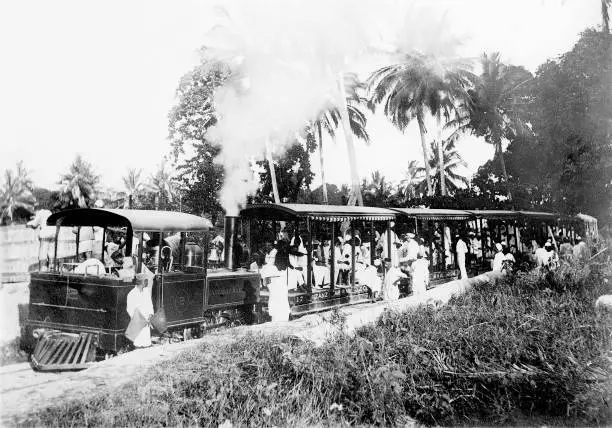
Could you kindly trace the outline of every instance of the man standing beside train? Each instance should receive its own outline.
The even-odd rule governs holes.
[[[457,235],[458,241],[457,239],[456,247],[457,261],[460,271],[462,281],[463,280],[467,279],[466,260],[466,255],[468,252],[467,243],[466,245],[464,233],[460,234],[462,235]]]
[[[150,320],[154,313],[150,289],[147,285],[150,279],[138,280],[134,288],[127,294],[127,300],[126,309],[131,319],[130,323],[126,332],[126,336],[133,342],[133,346],[137,348],[143,348],[151,346],[151,333]]]

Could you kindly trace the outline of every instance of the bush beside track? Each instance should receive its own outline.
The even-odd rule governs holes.
[[[470,424],[517,423],[610,424],[610,354],[612,327],[610,317],[595,312],[594,303],[599,295],[612,292],[603,272],[609,273],[609,268],[563,268],[548,274],[518,272],[494,284],[480,285],[438,309],[424,306],[403,313],[387,312],[373,325],[361,328],[353,336],[344,333],[342,315],[336,312],[337,333],[320,347],[284,336],[253,335],[231,345],[204,345],[143,374],[134,384],[119,389],[112,395],[95,395],[29,415],[22,423],[41,425],[217,425],[228,421],[237,426],[279,425],[288,426],[354,424],[365,425],[403,425],[413,418],[424,424]]]

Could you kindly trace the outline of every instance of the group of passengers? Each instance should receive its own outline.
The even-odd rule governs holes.
[[[95,257],[86,253],[82,254],[80,263],[73,269],[73,273],[102,276],[108,274],[127,279],[134,278],[138,261],[140,241],[137,234],[133,234],[131,248],[128,254],[127,249],[126,231],[118,229],[107,229],[101,257]],[[180,244],[180,234],[169,235],[163,238],[160,252],[160,233],[144,233],[143,238],[141,272],[152,275],[157,269],[158,257],[161,257],[160,263],[162,271],[170,270],[178,256]],[[101,246],[102,236],[96,244]]]
[[[330,284],[332,262],[334,266],[334,283],[339,287],[347,287],[352,284],[353,260],[354,266],[355,283],[368,287],[374,299],[396,300],[400,295],[399,283],[408,278],[412,279],[413,293],[419,294],[425,291],[429,281],[429,264],[424,246],[419,244],[412,233],[404,234],[400,240],[395,233],[392,225],[391,229],[378,236],[375,240],[374,256],[369,242],[363,242],[359,231],[355,230],[354,235],[347,233],[336,238],[333,247],[330,239],[326,236],[313,240],[312,249],[308,249],[303,238],[298,234],[284,229],[273,243],[271,239],[267,239],[264,244],[254,256],[250,269],[260,271],[263,285],[269,289],[268,311],[274,321],[286,320],[289,315],[288,293],[293,290],[306,293],[307,275],[311,274],[311,283],[314,289],[324,289]],[[391,253],[389,253],[386,239],[390,233],[393,241]],[[311,251],[311,269],[307,269],[308,261],[308,251]]]
[[[576,263],[583,264],[588,262],[591,256],[589,247],[584,241],[581,236],[576,236],[574,245],[571,244],[571,239],[567,236],[561,236],[554,239],[549,237],[541,246],[536,242],[533,246],[532,259],[536,266],[543,269],[553,270],[561,265]],[[561,243],[557,248],[557,242]]]

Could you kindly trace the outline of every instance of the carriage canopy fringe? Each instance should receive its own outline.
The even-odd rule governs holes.
[[[327,222],[340,222],[348,220],[385,221],[394,219],[396,215],[394,211],[384,208],[356,206],[330,205],[298,204],[288,204],[256,204],[250,205],[243,209],[240,214],[241,218],[264,219],[283,221],[294,221],[307,218],[311,220]]]

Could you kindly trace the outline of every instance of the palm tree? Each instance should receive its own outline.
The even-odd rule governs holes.
[[[358,138],[369,144],[369,136],[366,129],[367,118],[360,108],[361,105],[365,105],[367,101],[359,92],[366,87],[357,77],[355,73],[345,73],[343,80],[344,82],[346,106],[349,120],[350,132]],[[323,194],[323,203],[328,204],[327,189],[324,172],[323,140],[322,134],[323,128],[327,134],[335,140],[336,135],[336,131],[342,119],[341,114],[341,110],[338,106],[340,103],[331,100],[322,110],[315,122],[316,131],[315,135],[318,137],[321,174]],[[356,165],[350,162],[349,166],[351,169],[351,177],[356,176],[358,181],[358,175]]]
[[[376,170],[371,175],[371,181],[368,183],[364,178],[363,188],[369,203],[369,205],[378,206],[384,206],[386,202],[393,192],[393,186],[387,181],[385,177],[380,171]]]
[[[417,192],[419,185],[423,180],[422,171],[423,173],[423,168],[419,166],[417,160],[411,160],[408,165],[407,169],[404,174],[404,178],[400,182],[399,188],[401,195],[404,199],[412,199],[417,197]]]
[[[521,108],[524,97],[522,91],[525,87],[525,84],[533,79],[532,74],[522,67],[510,66],[501,63],[499,53],[494,53],[490,55],[482,54],[481,61],[483,71],[474,89],[469,91],[470,98],[469,103],[462,105],[459,109],[461,113],[454,119],[447,123],[447,128],[455,128],[449,138],[455,140],[465,132],[470,132],[478,136],[484,136],[486,142],[494,145],[496,154],[499,158],[502,173],[507,187],[509,180],[503,155],[502,139],[511,139],[518,134],[524,135],[532,133],[529,127],[521,118]],[[509,188],[507,188],[508,199],[512,198]]]
[[[159,210],[162,200],[172,202],[175,192],[175,185],[174,180],[172,177],[172,173],[166,166],[166,161],[164,160],[159,164],[157,172],[150,176],[148,182],[145,187],[148,191],[154,193],[155,197],[155,204],[156,210]]]
[[[604,32],[608,33],[610,32],[609,23],[609,14],[608,10],[611,4],[612,4],[612,0],[601,0],[601,4],[602,24],[602,28]]]
[[[429,165],[430,169],[435,171],[434,175],[433,184],[434,188],[441,188],[443,184],[452,193],[457,190],[461,184],[466,186],[470,181],[456,170],[461,166],[466,167],[467,165],[455,147],[454,140],[446,139],[440,143],[436,141],[431,141],[432,154],[429,160]],[[434,149],[441,146],[443,155],[443,162],[440,162],[438,151]],[[418,167],[417,172],[422,174],[426,169],[423,167]],[[441,163],[443,166],[443,174],[439,174],[438,168]],[[424,189],[427,183],[422,181],[419,188]],[[441,182],[441,177],[443,177],[444,184]]]
[[[266,158],[269,167],[274,201],[276,204],[280,204],[280,198],[278,188],[278,184],[277,180],[275,167],[270,146],[269,138],[267,138],[265,144],[266,154]]]
[[[141,179],[142,169],[128,169],[127,175],[122,178],[128,199],[128,208],[132,210],[133,206],[134,198],[138,198],[139,195],[143,192],[144,188],[144,184]]]
[[[17,164],[16,174],[10,170],[6,170],[3,186],[0,192],[0,224],[4,224],[8,220],[11,224],[14,220],[14,216],[17,211],[25,211],[31,213],[35,211],[34,203],[35,199],[32,193],[33,186],[27,170],[24,167],[22,161]]]
[[[83,208],[88,206],[90,201],[95,195],[99,181],[99,176],[94,173],[92,165],[81,157],[81,155],[77,155],[73,163],[71,164],[69,172],[61,177],[60,183],[61,187],[60,194],[60,203],[63,208],[74,207],[78,207]]]
[[[378,104],[384,103],[384,114],[403,132],[412,119],[416,119],[419,126],[425,166],[425,172],[428,194],[433,195],[432,179],[428,162],[429,158],[426,140],[425,114],[429,113],[437,119],[439,126],[442,119],[449,120],[458,103],[465,103],[467,98],[467,89],[471,86],[474,79],[469,62],[461,60],[438,58],[420,53],[403,54],[403,59],[400,63],[384,67],[376,71],[369,77],[368,82],[371,94],[370,106],[373,110]],[[443,174],[443,165],[439,165],[440,174]]]

